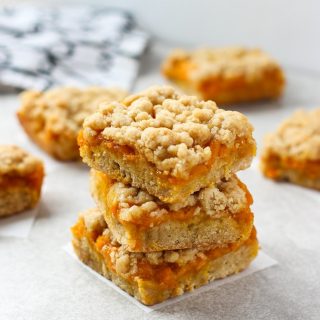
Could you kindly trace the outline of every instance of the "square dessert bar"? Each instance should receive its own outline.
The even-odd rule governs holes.
[[[11,145],[0,145],[0,217],[11,215],[34,207],[39,200],[44,173],[44,169],[42,161],[34,157],[18,147]]]
[[[246,268],[256,256],[258,251],[258,244],[255,229],[253,229],[251,235],[246,241],[240,242],[223,247],[204,250],[191,249],[155,252],[149,253],[136,253],[128,252],[125,247],[115,240],[103,218],[102,214],[95,208],[82,214],[76,224],[72,229],[74,249],[80,260],[105,277],[111,280],[122,289],[146,305],[152,305],[204,285],[211,281],[239,272]]]
[[[145,252],[192,248],[204,248],[225,245],[245,240],[249,237],[253,224],[253,215],[250,210],[252,199],[250,194],[245,185],[240,182],[236,176],[232,176],[228,181],[220,182],[216,186],[206,187],[175,204],[166,204],[141,189],[129,186],[111,179],[107,174],[91,169],[91,192],[114,237],[121,245],[125,245],[128,251],[137,252]]]
[[[320,107],[311,111],[299,110],[281,124],[279,128],[273,133],[266,136],[264,149],[262,154],[261,163],[261,167],[262,171],[266,177],[276,180],[285,180],[308,187],[320,190]]]
[[[45,92],[31,91],[24,92],[22,96],[22,103],[17,114],[21,124],[26,132],[32,140],[48,153],[59,160],[75,160],[80,159],[79,150],[77,143],[77,136],[85,117],[97,110],[99,102],[104,101],[111,101],[121,99],[125,97],[126,93],[119,89],[111,89],[95,87],[90,87],[86,89],[66,88],[60,88],[49,90]]]
[[[177,202],[202,188],[229,176],[234,172],[247,168],[250,164],[255,153],[255,142],[252,136],[253,128],[245,116],[237,112],[218,109],[215,103],[211,101],[203,101],[191,96],[179,95],[172,87],[153,87],[141,93],[127,97],[122,102],[102,104],[99,111],[86,118],[78,139],[82,159],[91,167],[108,174],[111,178],[147,191],[167,203],[173,203]]]
[[[278,98],[283,92],[285,81],[284,75],[278,63],[265,53],[258,49],[232,48],[219,48],[215,49],[200,49],[192,52],[188,52],[181,50],[177,50],[168,56],[162,67],[163,74],[169,79],[178,85],[187,92],[191,94],[195,94],[206,100],[210,99],[220,104],[247,102],[265,99],[271,99]]]

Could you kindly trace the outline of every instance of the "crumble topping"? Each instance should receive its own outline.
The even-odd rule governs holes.
[[[203,101],[193,96],[180,95],[173,88],[166,86],[153,87],[141,93],[127,97],[120,103],[102,103],[99,111],[85,119],[83,134],[84,139],[90,142],[100,133],[107,140],[112,141],[119,145],[131,146],[149,162],[153,163],[163,174],[170,175],[180,178],[188,178],[191,169],[197,165],[206,163],[211,157],[212,153],[209,143],[216,141],[230,148],[236,148],[236,139],[245,139],[248,143],[255,144],[252,135],[253,128],[245,116],[238,112],[219,109],[213,101]]]
[[[320,107],[311,111],[301,110],[297,111],[290,117],[282,123],[275,133],[268,135],[265,142],[266,151],[274,153],[286,157],[292,157],[301,160],[320,160]]]
[[[98,105],[102,100],[111,101],[125,98],[126,92],[119,89],[92,87],[84,89],[73,88],[66,87],[49,90],[45,92],[31,91],[27,91],[22,94],[22,104],[18,112],[27,118],[32,121],[33,131],[38,132],[49,131],[55,134],[69,134],[76,137],[86,116],[92,113],[98,109]]]
[[[157,265],[164,263],[175,263],[179,265],[179,266],[184,265],[193,260],[199,255],[199,251],[196,249],[182,249],[184,250],[168,251],[164,251],[147,253],[145,254],[146,258],[150,264]]]
[[[159,265],[169,263],[174,263],[180,266],[185,265],[194,260],[198,258],[205,260],[207,258],[204,252],[202,252],[197,249],[184,249],[168,251],[164,251],[147,253],[136,253],[128,252],[124,246],[118,247],[112,247],[110,255],[111,261],[115,266],[117,273],[131,275],[135,275],[138,270],[138,262],[146,262],[152,265]],[[108,248],[106,246],[103,250]],[[110,250],[110,246],[108,249]]]
[[[232,214],[236,214],[247,205],[246,194],[244,190],[239,186],[237,178],[234,176],[226,182],[222,182],[215,186],[204,188],[178,203],[172,204],[165,204],[155,197],[138,188],[127,186],[120,182],[115,182],[108,191],[115,195],[119,211],[119,217],[121,220],[128,221],[136,220],[147,214],[153,217],[158,217],[162,215],[169,214],[173,211],[177,211],[189,207],[195,207],[194,214],[199,214],[201,211],[210,216],[215,217],[219,217],[227,211]]]
[[[238,47],[231,47],[227,48],[205,48],[196,50],[192,52],[188,52],[180,49],[173,51],[169,56],[163,66],[164,73],[171,74],[177,62],[184,61],[189,61],[193,67],[190,70],[189,76],[191,80],[200,81],[212,77],[222,77],[226,79],[242,76],[249,82],[263,77],[266,71],[274,70],[280,68],[276,61],[272,59],[269,55],[259,49],[249,49]]]
[[[43,165],[41,160],[31,155],[19,147],[12,145],[0,145],[0,175],[6,175],[4,174],[13,175],[17,175],[22,176],[27,175],[32,173],[36,170]]]

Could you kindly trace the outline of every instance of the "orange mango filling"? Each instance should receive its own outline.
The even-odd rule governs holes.
[[[158,265],[152,265],[147,259],[139,257],[137,263],[137,271],[133,274],[120,274],[128,281],[133,283],[133,282],[137,281],[137,277],[143,280],[151,281],[157,284],[158,287],[162,289],[170,289],[177,287],[179,281],[185,277],[191,277],[195,275],[208,265],[210,261],[237,250],[241,245],[250,244],[256,241],[256,231],[253,227],[250,237],[244,242],[239,242],[228,245],[224,247],[216,247],[200,253],[203,253],[184,265],[179,265],[176,263],[161,263]],[[96,231],[90,232],[86,229],[83,219],[80,218],[76,225],[71,228],[74,237],[80,239],[84,237],[87,239],[93,250],[97,251],[103,257],[108,268],[116,273],[116,266],[112,263],[111,252],[119,250],[120,245],[118,246],[112,245],[110,237],[102,235],[102,231],[94,232]]]
[[[191,62],[187,59],[183,60],[178,60],[174,61],[172,68],[168,68],[163,70],[164,75],[165,75],[170,79],[180,81],[189,81],[190,73],[193,70],[197,68],[197,65]]]
[[[26,186],[30,187],[30,189],[36,190],[38,193],[40,190],[42,185],[42,181],[44,176],[44,171],[42,167],[39,167],[38,170],[37,170],[30,174],[26,176],[6,175],[1,176],[0,179],[0,188],[6,189],[4,188],[26,187]]]
[[[263,78],[257,81],[250,83],[248,83],[243,75],[235,77],[228,79],[221,77],[213,77],[202,81],[198,86],[197,90],[199,90],[202,94],[205,99],[213,99],[218,98],[231,99],[234,95],[236,99],[237,98],[243,98],[247,96],[247,99],[250,99],[251,95],[254,98],[262,95],[266,92],[271,96],[277,97],[281,94],[284,83],[284,78],[281,71],[274,69],[276,70],[266,71],[264,74]]]
[[[307,177],[311,179],[320,179],[320,160],[309,160],[301,161],[288,157],[282,158],[277,155],[272,154],[263,161],[266,165],[265,170],[265,175],[273,179],[281,178],[283,170],[293,170],[298,172],[302,175]]]

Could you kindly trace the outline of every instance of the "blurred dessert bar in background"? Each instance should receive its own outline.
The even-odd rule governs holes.
[[[320,108],[309,111],[301,110],[296,112],[281,124],[275,132],[266,136],[264,147],[261,160],[261,167],[262,171],[266,177],[276,180],[285,180],[311,188],[320,189]]]
[[[268,55],[259,49],[233,48],[228,48],[200,49],[193,51],[175,50],[169,55],[163,64],[162,69],[164,76],[170,80],[186,92],[190,94],[194,94],[205,100],[212,100],[219,104],[229,104],[279,98],[282,94],[285,83],[285,78],[282,70],[278,63]]]
[[[34,91],[27,91],[22,94],[22,102],[17,114],[21,124],[26,132],[33,141],[49,154],[59,160],[80,160],[79,149],[77,142],[77,136],[83,122],[84,118],[98,109],[100,101],[110,101],[121,99],[125,97],[127,93],[120,89],[113,88],[91,87],[84,89],[80,89],[68,87],[53,89],[44,92]]]
[[[44,173],[44,167],[42,161],[26,152],[17,146],[11,145],[0,145],[0,217],[7,216],[29,209],[33,208],[39,201]]]

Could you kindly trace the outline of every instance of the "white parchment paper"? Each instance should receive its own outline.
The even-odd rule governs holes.
[[[36,216],[39,210],[38,205],[36,208],[8,217],[4,217],[0,219],[0,237],[8,237],[27,238],[29,234],[33,224]]]
[[[101,281],[110,287],[123,296],[132,303],[147,313],[164,308],[168,306],[179,302],[183,300],[200,294],[216,288],[225,284],[230,283],[250,275],[254,273],[268,268],[277,264],[277,261],[276,261],[266,254],[264,252],[260,251],[257,257],[250,266],[250,267],[243,271],[237,274],[218,280],[212,282],[193,291],[157,304],[153,306],[147,306],[141,303],[137,300],[128,294],[117,286],[111,281],[102,276],[86,265],[81,262],[77,257],[73,250],[71,242],[63,247],[67,254],[78,262],[83,268],[91,273]]]

